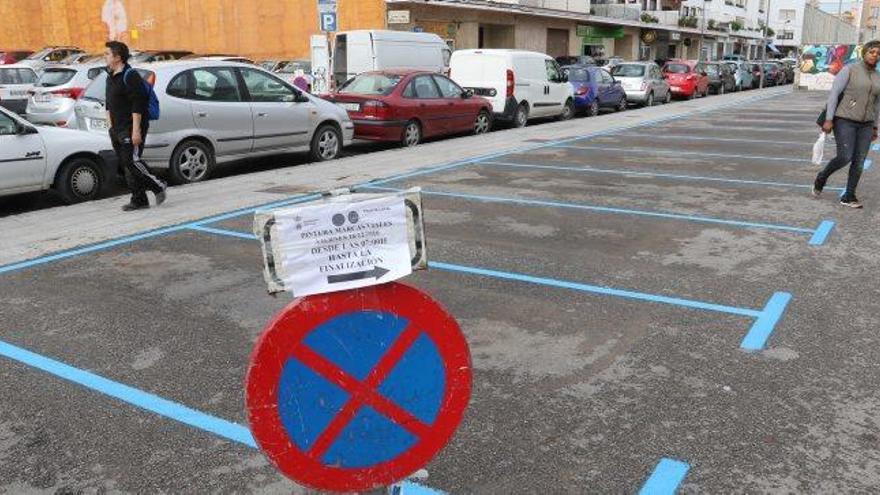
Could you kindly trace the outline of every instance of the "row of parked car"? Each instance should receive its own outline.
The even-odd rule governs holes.
[[[646,106],[669,102],[675,97],[690,98],[756,87],[753,63],[741,61],[713,62],[674,60],[665,63],[617,61],[611,68],[581,63],[564,66],[545,54],[525,51],[477,49],[453,51],[446,70],[385,69],[365,72],[350,78],[327,94],[317,95],[271,71],[247,61],[218,56],[133,64],[154,88],[161,106],[161,119],[151,123],[143,157],[151,167],[165,171],[173,183],[199,182],[209,177],[219,163],[265,155],[306,151],[314,161],[334,160],[353,139],[396,142],[412,147],[426,139],[455,134],[483,134],[497,126],[522,127],[535,119],[569,119],[579,115],[595,116],[603,109],[623,111],[631,104]],[[0,82],[2,106],[26,94],[22,118],[9,111],[0,113],[0,161],[19,164],[22,171],[35,169],[32,162],[43,158],[45,170],[28,178],[0,185],[0,194],[54,188],[69,202],[94,199],[112,176],[107,164],[109,143],[74,147],[75,135],[88,135],[105,140],[109,125],[104,104],[107,74],[102,62],[87,61],[77,64],[44,66],[38,72],[26,64],[0,65],[0,78],[12,73],[31,88]],[[763,69],[757,76],[770,79],[773,70]],[[8,165],[4,175],[12,175],[16,165]],[[52,130],[34,123],[69,128]],[[42,150],[36,149],[36,139],[41,138]]]

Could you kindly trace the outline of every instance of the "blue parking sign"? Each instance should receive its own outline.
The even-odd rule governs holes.
[[[337,29],[337,16],[336,12],[322,12],[319,14],[320,20],[320,25],[321,31],[328,32],[335,32]]]

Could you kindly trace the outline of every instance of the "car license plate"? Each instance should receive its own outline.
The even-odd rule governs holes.
[[[108,121],[104,119],[96,119],[92,118],[94,119],[90,119],[90,125],[92,129],[101,130],[106,130],[109,128]]]
[[[20,90],[18,91],[11,91],[10,93],[10,97],[13,98],[26,98],[27,94],[27,91],[24,91]]]
[[[352,112],[360,112],[360,104],[356,103],[340,103],[341,106],[346,110]]]
[[[43,93],[39,94],[34,97],[34,101],[38,102],[39,103],[49,103],[51,100],[51,95],[47,93]]]

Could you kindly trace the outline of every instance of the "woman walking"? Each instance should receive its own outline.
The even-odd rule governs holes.
[[[880,57],[880,41],[872,40],[864,45],[862,51],[862,61],[847,65],[836,75],[827,102],[822,130],[826,133],[834,132],[836,143],[836,155],[816,177],[813,188],[813,195],[818,197],[830,176],[839,169],[849,165],[849,170],[846,189],[840,200],[840,204],[853,208],[863,208],[856,196],[856,190],[871,142],[877,139],[880,120],[880,75],[877,71],[877,64]]]

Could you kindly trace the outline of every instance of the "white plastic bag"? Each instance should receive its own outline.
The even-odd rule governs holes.
[[[821,131],[819,136],[812,148],[812,163],[818,166],[822,164],[823,157],[826,140],[826,133]]]

